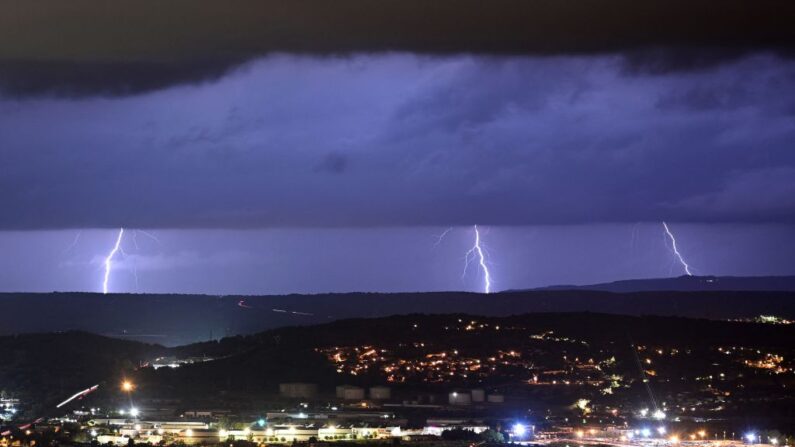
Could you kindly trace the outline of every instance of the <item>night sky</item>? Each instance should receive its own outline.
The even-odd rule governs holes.
[[[104,257],[113,246],[119,226],[127,229],[110,281],[111,291],[233,294],[350,291],[482,290],[482,275],[474,263],[462,278],[465,255],[479,226],[496,290],[683,274],[659,223],[667,220],[695,274],[738,275],[795,275],[795,66],[792,4],[728,1],[716,13],[713,2],[648,2],[646,9],[626,1],[556,2],[418,2],[312,1],[247,3],[123,2],[113,10],[94,0],[70,2],[0,3],[0,180],[0,291],[101,290]]]

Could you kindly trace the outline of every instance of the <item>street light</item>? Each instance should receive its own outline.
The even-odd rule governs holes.
[[[133,403],[131,393],[135,390],[135,386],[130,380],[124,379],[121,384],[121,390],[127,394],[130,406],[129,414],[134,418],[137,418],[139,414],[139,410],[133,406]]]

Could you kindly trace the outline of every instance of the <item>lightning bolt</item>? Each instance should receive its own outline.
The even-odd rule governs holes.
[[[672,249],[678,260],[683,267],[685,272],[688,276],[692,276],[689,265],[686,262],[681,254],[678,250],[675,237],[674,236],[665,222],[663,220],[662,224],[665,232],[671,241],[671,245]]]
[[[107,294],[110,274],[113,267],[113,260],[117,253],[121,254],[123,260],[128,261],[128,255],[121,243],[125,233],[124,227],[120,229],[114,246],[106,257],[104,261],[105,270],[103,284],[103,294]],[[162,242],[153,234],[143,230],[137,229],[132,229],[127,231],[128,236],[132,231],[132,242],[136,251],[140,251],[137,238],[139,232],[159,244]],[[131,263],[130,267],[135,280],[136,288],[136,292],[140,289],[139,284],[139,280],[137,268],[137,258],[134,256],[129,256]]]
[[[484,293],[489,294],[491,290],[491,278],[490,273],[486,264],[485,257],[481,244],[480,234],[477,225],[473,225],[475,237],[474,244],[466,253],[464,270],[462,276],[462,277],[466,275],[468,265],[473,259],[477,259],[481,270],[483,271],[484,287]]]
[[[162,242],[153,234],[149,232],[139,229],[136,230],[136,233],[140,233],[143,234],[159,244]]]
[[[448,227],[450,228],[445,229],[442,233],[434,237],[437,239],[433,246],[436,247],[441,243],[444,238],[449,232],[453,230],[453,227]]]
[[[635,246],[639,235],[639,226],[640,224],[641,223],[637,222],[633,225],[631,233],[630,249],[633,251],[635,250]]]
[[[72,251],[77,245],[80,239],[82,232],[83,231],[78,231],[75,236],[72,242],[63,252],[64,256],[65,255]]]
[[[110,274],[112,267],[112,261],[115,254],[120,251],[121,242],[123,237],[124,232],[124,228],[120,228],[114,247],[112,249],[109,253],[104,262],[105,268],[103,284],[103,294],[108,294],[108,285]]]

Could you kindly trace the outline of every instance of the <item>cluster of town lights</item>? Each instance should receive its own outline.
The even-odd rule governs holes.
[[[682,439],[691,441],[704,440],[708,437],[708,432],[704,429],[689,433],[669,433],[663,422],[667,417],[666,413],[660,409],[650,411],[647,407],[639,411],[641,417],[659,421],[651,423],[657,426],[648,426],[627,431],[621,437],[621,441],[631,441],[637,438],[666,440],[671,444],[679,444]],[[517,440],[535,436],[535,426],[529,426],[520,422],[516,422],[511,427],[510,436]],[[766,437],[749,430],[742,438],[747,444],[761,444],[766,443],[773,446],[778,446],[780,441],[775,437]],[[241,433],[248,438],[252,433],[252,427],[265,428],[265,433],[269,438],[275,434],[273,428],[269,427],[266,419],[260,418],[244,429]],[[118,410],[119,414],[126,415],[137,419],[140,413],[138,409],[132,405],[132,399],[129,408]],[[125,380],[120,384],[120,389],[129,396],[136,388],[132,382]],[[578,438],[585,438],[587,432],[589,437],[597,436],[598,430],[592,428],[586,431],[582,430],[575,431],[574,435]],[[222,429],[218,431],[218,436],[223,440],[232,435],[233,431]],[[181,432],[185,436],[191,439],[194,435],[194,431],[189,428]],[[293,436],[297,433],[296,426],[289,426],[286,432]],[[92,428],[89,433],[92,438],[97,438],[99,434],[97,430]],[[337,431],[337,427],[329,424],[326,429],[333,432]],[[306,413],[300,412],[298,418],[309,418]],[[133,426],[137,432],[141,430],[141,425],[137,423]],[[158,434],[163,434],[163,429],[157,429]],[[453,396],[458,395],[454,391]],[[336,406],[331,409],[336,410]]]

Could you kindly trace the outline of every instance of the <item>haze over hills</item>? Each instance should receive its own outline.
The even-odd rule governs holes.
[[[795,276],[755,276],[749,277],[727,276],[693,276],[683,275],[678,277],[666,278],[656,278],[621,280],[611,282],[586,285],[559,285],[542,287],[528,290],[594,290],[620,293],[650,291],[724,291],[728,290],[735,291],[795,291]]]
[[[0,293],[0,315],[13,317],[4,319],[0,335],[77,330],[171,346],[289,326],[318,324],[345,318],[374,317],[414,313],[436,314],[458,312],[488,316],[505,316],[536,312],[596,312],[616,314],[676,316],[715,319],[751,318],[765,313],[795,319],[795,290],[793,277],[758,278],[679,277],[681,278],[628,281],[567,289],[560,287],[537,290],[501,292],[488,295],[464,292],[404,293],[359,293],[304,295],[246,296],[170,295],[163,294],[27,293]]]

